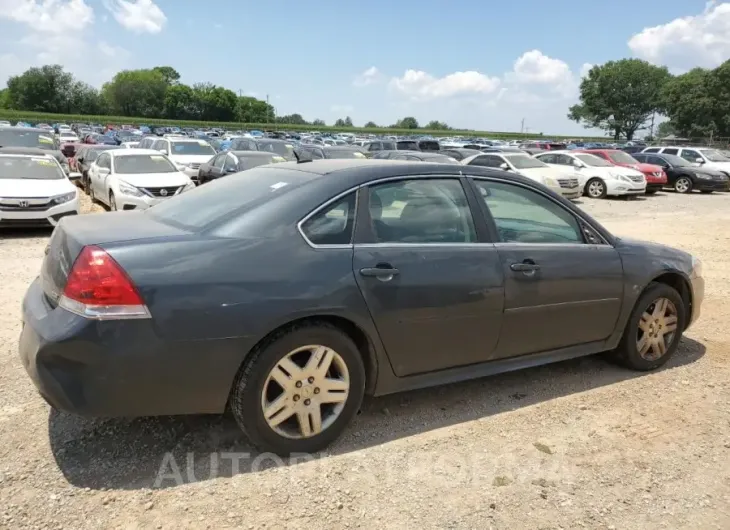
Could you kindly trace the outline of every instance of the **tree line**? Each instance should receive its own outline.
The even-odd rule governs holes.
[[[184,84],[180,82],[180,74],[171,66],[160,66],[149,69],[128,70],[120,71],[99,90],[77,79],[60,65],[47,65],[30,68],[20,75],[9,77],[6,88],[0,91],[0,108],[27,111],[64,114],[124,116],[136,118],[145,118],[223,122],[287,124],[318,127],[327,125],[319,118],[310,122],[297,113],[280,116],[276,115],[275,108],[266,101],[236,93],[229,89],[209,83]],[[413,117],[405,117],[389,127],[407,129],[420,129],[418,121]],[[444,122],[430,121],[424,128],[432,130],[450,130],[449,126]],[[335,121],[334,125],[340,127],[354,127],[352,119],[348,116]],[[364,127],[375,128],[379,126],[370,120]]]
[[[617,139],[624,137],[630,141],[640,131],[652,128],[653,124],[662,116],[668,119],[657,126],[657,136],[662,137],[672,134],[684,137],[730,137],[730,59],[714,69],[697,68],[680,75],[672,75],[667,68],[656,66],[638,59],[617,60],[593,67],[582,81],[580,87],[580,102],[569,109],[568,118],[589,127],[603,129]]]

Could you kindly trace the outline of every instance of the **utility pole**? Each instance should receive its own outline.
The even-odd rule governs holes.
[[[650,135],[653,141],[655,140],[654,136],[654,132],[655,116],[656,112],[653,112],[652,115],[650,133]]]
[[[267,124],[270,123],[270,110],[271,108],[269,102],[269,95],[267,94],[266,93],[267,112]]]
[[[236,109],[236,114],[238,115],[239,119],[239,124],[242,131],[243,133],[243,123],[241,113],[239,112],[238,111],[240,107]],[[238,92],[239,94],[239,98],[242,98],[242,89],[239,88]]]
[[[525,118],[522,118],[521,122],[521,126],[520,133],[523,133],[524,131]]]

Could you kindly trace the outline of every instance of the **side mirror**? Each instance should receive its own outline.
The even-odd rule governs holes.
[[[499,168],[506,171],[509,171],[510,169],[509,165],[507,163],[504,163],[500,164]]]
[[[98,169],[100,175],[107,175],[110,173],[110,169],[108,168],[103,168],[103,167]]]
[[[584,167],[584,164],[578,160],[577,159],[573,159],[572,161],[572,165],[577,169],[580,169]]]
[[[706,163],[705,162],[703,158],[696,158],[696,163],[702,164]]]
[[[167,150],[165,149],[159,149],[159,153],[160,152],[164,154],[167,155]]]

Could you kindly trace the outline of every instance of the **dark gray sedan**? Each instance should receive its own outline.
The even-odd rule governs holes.
[[[220,413],[229,405],[242,429],[259,449],[281,453],[320,451],[339,436],[358,411],[364,394],[379,395],[479,377],[606,351],[631,369],[650,370],[662,366],[676,350],[683,331],[699,316],[704,287],[700,262],[681,250],[615,237],[582,210],[530,179],[485,167],[381,160],[327,160],[262,166],[212,182],[141,212],[118,212],[64,218],[51,237],[39,277],[31,284],[24,300],[20,356],[40,394],[55,408],[90,416],[125,416]]]

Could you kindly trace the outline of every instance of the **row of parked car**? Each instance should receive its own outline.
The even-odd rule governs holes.
[[[78,213],[78,200],[64,184],[49,181],[78,181],[92,198],[114,210],[143,209],[202,184],[261,165],[290,161],[309,162],[319,159],[384,159],[491,167],[527,176],[566,198],[650,195],[668,186],[681,194],[696,190],[707,193],[727,190],[730,160],[711,148],[648,147],[633,156],[619,149],[553,149],[531,154],[517,147],[503,146],[449,146],[430,139],[414,140],[372,140],[360,145],[324,145],[288,139],[243,136],[231,138],[229,149],[218,151],[204,139],[172,135],[144,135],[133,143],[110,144],[60,143],[57,136],[44,129],[0,127],[0,140],[4,179],[0,193],[0,225],[35,224],[55,225],[60,216]]]

